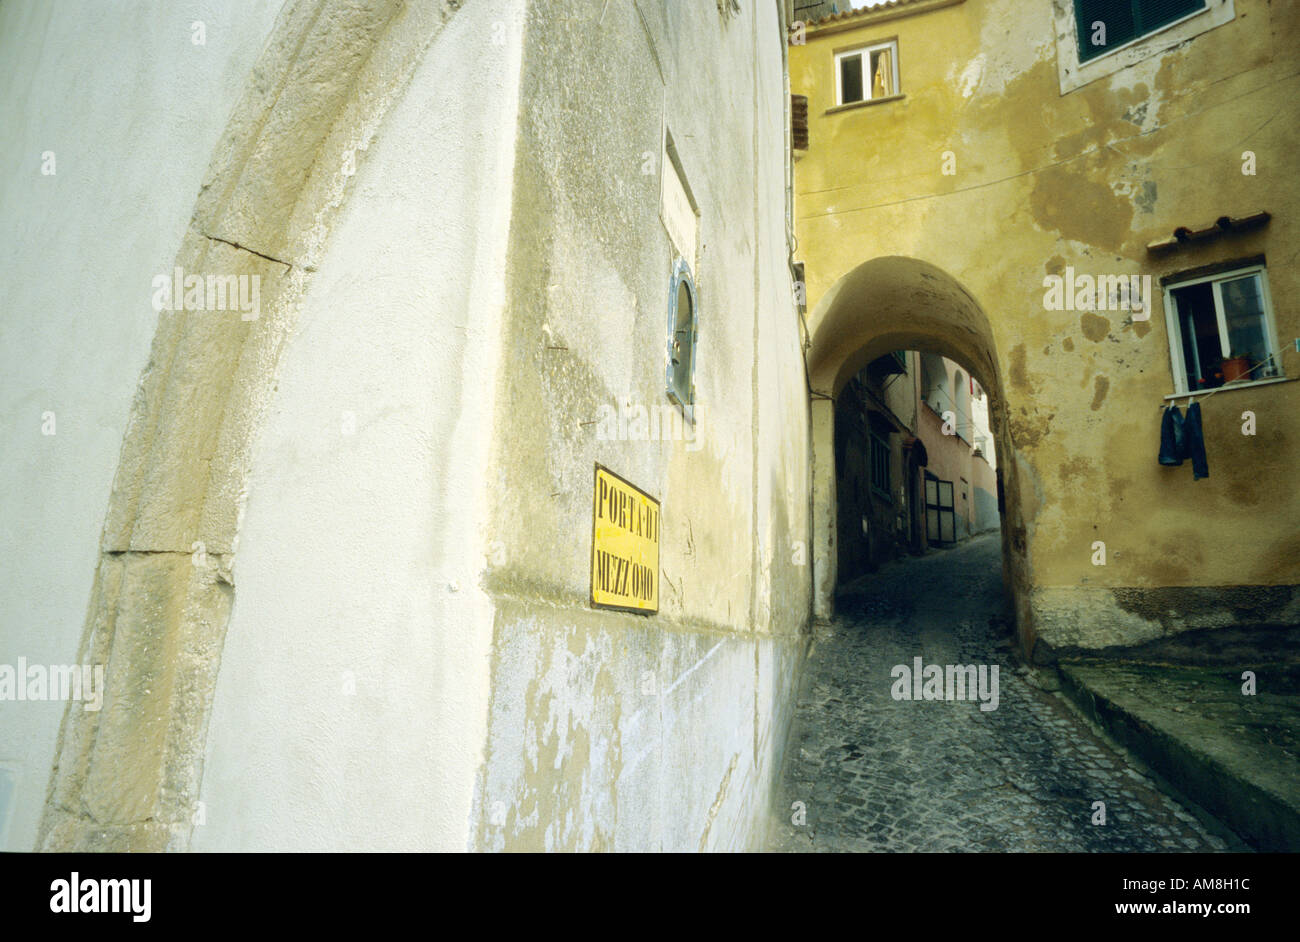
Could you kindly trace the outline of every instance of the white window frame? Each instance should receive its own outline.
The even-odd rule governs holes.
[[[1169,399],[1198,392],[1191,389],[1182,342],[1182,327],[1174,291],[1206,282],[1211,283],[1222,356],[1231,353],[1220,284],[1251,275],[1259,275],[1264,324],[1264,336],[1277,374],[1256,379],[1231,383],[1232,388],[1275,382],[1286,378],[1282,366],[1266,264],[1253,264],[1208,275],[1170,282],[1163,286],[1167,330],[1175,392]]]
[[[900,71],[897,38],[886,41],[839,51],[834,54],[834,79],[836,107],[892,98],[901,95]],[[893,90],[891,94],[881,99],[875,99],[872,95],[872,83],[865,72],[870,62],[871,53],[886,49],[890,50]],[[841,60],[856,55],[862,56],[862,83],[865,97],[849,102],[843,101],[843,94]]]
[[[1066,94],[1144,60],[1159,55],[1208,31],[1235,19],[1234,0],[1207,0],[1207,9],[1196,12],[1086,61],[1080,61],[1074,1],[1049,4],[1055,12],[1058,79],[1061,95]]]

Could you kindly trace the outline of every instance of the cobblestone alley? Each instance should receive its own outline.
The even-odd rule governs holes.
[[[777,819],[771,847],[784,851],[1223,851],[1228,845],[1100,738],[1055,695],[1037,687],[1014,657],[1006,629],[997,624],[1002,611],[999,536],[994,532],[949,550],[892,563],[860,583],[861,591],[842,598],[832,627],[819,630],[807,667],[785,762],[783,785],[785,817]],[[920,656],[925,664],[1000,665],[998,708],[981,712],[978,701],[896,700],[891,697],[891,668]],[[1094,801],[1105,802],[1106,825],[1092,824]]]

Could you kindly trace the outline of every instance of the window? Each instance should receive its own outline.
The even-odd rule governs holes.
[[[868,434],[870,439],[870,463],[871,485],[873,491],[886,500],[891,500],[890,477],[890,468],[891,450],[887,439],[872,432]]]
[[[1075,0],[1075,13],[1078,31],[1079,60],[1083,62],[1109,52],[1193,14],[1206,10],[1206,0]]]
[[[694,421],[694,374],[697,333],[697,297],[689,266],[685,260],[678,258],[670,284],[668,338],[667,394],[682,406],[686,421]]]
[[[1166,313],[1176,394],[1218,387],[1235,380],[1254,381],[1281,377],[1265,266],[1257,265],[1213,275],[1171,283],[1166,286]]]
[[[835,59],[837,97],[836,104],[843,105],[889,97],[899,94],[899,82],[896,41],[892,41],[837,53]]]
[[[1060,91],[1063,96],[1100,79],[1167,52],[1234,20],[1236,0],[1068,0],[1053,0],[1045,5],[1051,9],[1056,40],[1056,61]],[[1096,29],[1099,23],[1105,31]]]

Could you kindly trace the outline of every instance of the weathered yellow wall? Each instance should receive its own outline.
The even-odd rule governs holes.
[[[809,96],[810,148],[796,164],[797,257],[806,263],[811,330],[816,338],[828,290],[855,267],[877,256],[909,256],[937,265],[965,287],[988,315],[999,376],[968,362],[1005,411],[992,410],[1003,468],[1024,525],[1026,577],[1021,600],[1022,636],[1087,647],[1142,640],[1181,628],[1245,621],[1276,623],[1300,618],[1300,542],[1294,486],[1300,387],[1290,382],[1219,392],[1202,403],[1211,477],[1194,482],[1190,467],[1164,468],[1156,464],[1162,397],[1174,391],[1163,306],[1159,301],[1149,323],[1132,322],[1124,312],[1045,311],[1043,277],[1072,265],[1080,273],[1164,275],[1219,261],[1266,253],[1283,370],[1300,377],[1297,255],[1295,162],[1300,7],[1289,3],[1235,0],[1235,19],[1170,50],[1062,95],[1053,4],[987,0],[852,15],[808,32],[806,44],[791,47],[791,91]],[[832,112],[834,50],[898,37],[902,99]],[[1228,237],[1157,259],[1145,247],[1180,226],[1203,227],[1222,215],[1242,216],[1262,209],[1274,216],[1265,230]],[[1245,410],[1257,416],[1257,435],[1240,434]],[[1096,539],[1106,542],[1106,566],[1091,564]],[[1257,175],[1241,173],[1245,150],[1256,153]],[[956,327],[942,340],[959,345],[970,339]],[[956,159],[956,174],[941,173],[946,150]]]

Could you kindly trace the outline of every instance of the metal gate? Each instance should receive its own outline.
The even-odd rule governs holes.
[[[926,493],[926,508],[927,538],[930,543],[955,543],[955,519],[953,482],[927,476],[925,481]]]

